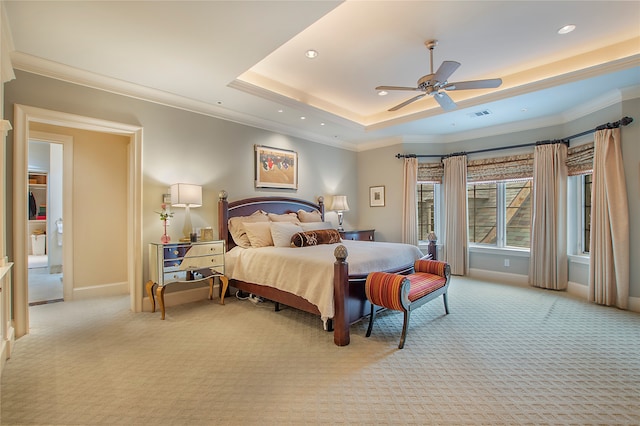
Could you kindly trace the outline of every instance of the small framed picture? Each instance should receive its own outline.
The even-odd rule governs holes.
[[[385,206],[385,186],[375,186],[370,188],[370,207],[381,207]]]
[[[298,189],[298,157],[295,151],[280,149],[265,146],[255,145],[255,186],[258,188],[273,188],[294,189]]]
[[[167,205],[171,205],[171,194],[169,193],[167,193],[162,195],[162,203]]]

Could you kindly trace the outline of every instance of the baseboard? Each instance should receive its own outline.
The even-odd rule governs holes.
[[[581,299],[586,300],[584,301],[588,300],[588,287],[589,286],[578,283],[569,281],[568,284],[567,293],[576,296]]]
[[[209,286],[205,287],[201,287],[180,291],[165,293],[164,297],[165,303],[165,308],[198,301],[208,298],[209,292]],[[143,312],[151,312],[151,301],[146,295],[143,299],[143,304],[142,308]],[[217,291],[218,285],[214,285],[214,298],[217,298],[218,290]],[[156,302],[156,312],[158,309],[156,300]]]
[[[469,271],[469,277],[491,282],[495,282],[513,285],[524,286],[528,286],[528,276],[524,275],[499,272],[471,268]],[[588,286],[574,282],[568,282],[567,293],[586,301],[588,300]],[[628,311],[640,312],[640,297],[629,297],[628,302]]]
[[[129,294],[128,282],[122,282],[120,283],[115,283],[95,286],[75,288],[73,289],[72,298],[74,300],[79,300],[113,296]]]
[[[522,286],[528,286],[528,276],[519,274],[515,274],[485,270],[473,268],[469,268],[469,277],[479,279],[491,282],[496,282],[515,285]]]

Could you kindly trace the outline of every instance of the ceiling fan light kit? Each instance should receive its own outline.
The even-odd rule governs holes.
[[[437,40],[430,40],[424,43],[430,52],[430,73],[421,77],[417,82],[417,87],[389,86],[378,86],[375,90],[382,91],[396,90],[403,91],[422,91],[423,93],[413,97],[389,109],[388,111],[395,111],[428,95],[432,95],[443,110],[451,110],[456,108],[456,103],[443,91],[496,88],[503,84],[500,78],[449,83],[447,80],[457,69],[462,64],[454,61],[444,61],[435,73],[433,71],[433,50],[437,44]]]

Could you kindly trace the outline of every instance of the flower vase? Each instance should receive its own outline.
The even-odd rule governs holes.
[[[166,230],[167,226],[166,219],[163,224],[164,226],[164,232],[161,238],[161,242],[164,244],[168,243],[170,242],[170,238],[167,234]]]

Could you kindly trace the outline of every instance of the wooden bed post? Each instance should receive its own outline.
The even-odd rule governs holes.
[[[229,250],[228,231],[228,194],[225,190],[219,191],[218,214],[218,238],[225,241],[226,250]]]
[[[349,327],[350,327],[347,302],[349,294],[348,264],[346,260],[348,253],[345,246],[340,245],[333,251],[336,258],[334,265],[334,301],[335,309],[333,322],[334,324],[334,343],[339,346],[347,346],[350,342]]]

